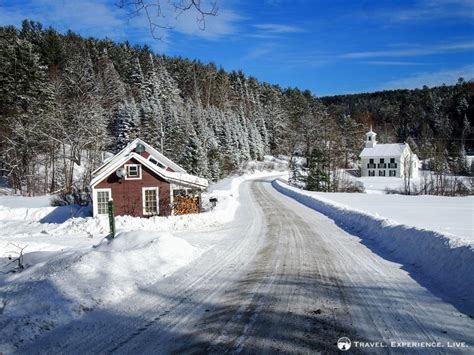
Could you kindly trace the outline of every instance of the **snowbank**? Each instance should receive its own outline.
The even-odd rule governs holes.
[[[31,197],[27,197],[16,195],[12,195],[10,194],[5,196],[0,196],[0,206],[6,208],[6,207],[10,208],[29,207],[49,207],[50,205],[51,195],[39,196]]]
[[[433,281],[436,287],[454,299],[463,300],[470,304],[468,308],[473,309],[474,305],[474,283],[468,280],[474,273],[474,241],[465,240],[449,235],[396,223],[390,220],[344,206],[302,190],[290,186],[282,181],[274,180],[272,184],[274,188],[286,195],[295,199],[301,203],[324,214],[335,221],[339,226],[369,242],[371,246],[379,249],[385,253],[390,253],[390,257],[395,261],[415,269]]]
[[[122,232],[112,241],[105,239],[95,246],[85,249],[66,252],[36,252],[27,254],[25,261],[32,265],[20,273],[6,275],[0,282],[0,306],[2,313],[0,320],[0,352],[12,350],[11,345],[17,345],[26,340],[32,339],[37,335],[67,322],[99,307],[108,307],[139,291],[144,289],[196,259],[203,251],[191,245],[187,242],[170,234],[144,230],[132,232]]]
[[[451,234],[464,239],[474,240],[474,196],[456,197],[425,195],[372,194],[356,193],[347,193],[307,192],[318,198],[326,199],[353,209],[356,209],[383,218],[387,218],[402,224],[419,228],[432,230],[444,234]]]

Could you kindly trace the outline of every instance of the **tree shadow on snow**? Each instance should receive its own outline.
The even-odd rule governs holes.
[[[385,334],[374,326],[368,333],[369,339],[360,336],[357,330],[358,324],[352,324],[349,315],[345,322],[338,322],[346,313],[343,302],[337,304],[321,302],[332,300],[337,293],[356,295],[360,292],[360,297],[351,297],[351,307],[365,309],[369,307],[386,307],[389,313],[395,302],[412,302],[408,299],[401,299],[396,288],[385,287],[359,287],[338,285],[337,280],[323,279],[317,272],[271,275],[266,272],[257,270],[248,274],[222,291],[218,301],[211,301],[215,289],[196,286],[189,288],[182,285],[172,288],[179,276],[165,279],[152,286],[140,290],[138,294],[111,308],[87,311],[80,317],[50,331],[42,337],[17,349],[18,353],[38,354],[55,353],[82,354],[86,353],[163,354],[216,354],[231,353],[254,354],[295,353],[337,353],[336,342],[339,337],[348,336],[351,340],[366,341],[381,340]],[[439,330],[443,325],[430,323],[428,313],[425,331]],[[134,304],[145,298],[152,308],[134,308]],[[379,292],[393,297],[385,297],[386,304],[374,303],[380,301]],[[458,334],[449,334],[456,340],[464,335],[460,329]],[[363,353],[365,349],[353,348],[350,353]],[[229,281],[218,278],[213,281],[217,284]],[[463,341],[472,341],[472,337]]]
[[[156,305],[153,309],[139,309],[131,312],[117,307],[106,309],[87,310],[79,317],[72,319],[63,325],[42,334],[38,338],[19,347],[14,351],[19,354],[34,354],[57,353],[78,354],[93,353],[110,354],[114,353],[157,354],[213,354],[232,353],[255,354],[292,353],[310,353],[320,351],[326,353],[336,353],[336,342],[339,337],[350,335],[356,340],[354,329],[346,328],[334,322],[333,315],[326,309],[311,309],[310,305],[299,312],[291,312],[284,310],[274,310],[271,306],[287,299],[291,294],[278,292],[252,292],[251,289],[256,283],[265,282],[259,272],[255,272],[240,281],[232,288],[225,290],[222,301],[216,303],[204,300],[201,295],[210,295],[215,289],[204,289],[186,296],[186,290],[179,289],[164,291],[174,280],[165,281],[163,287],[157,287],[160,283],[141,291],[143,297],[154,300]],[[309,301],[311,297],[317,298],[323,288],[313,280],[303,280],[299,274],[293,281],[275,283],[276,289],[289,287],[293,290],[302,287],[306,287],[305,293]],[[131,296],[127,301],[127,307],[133,308],[133,303],[140,299]],[[252,300],[247,307],[242,307],[244,300]],[[315,288],[308,289],[308,282],[312,282]],[[361,353],[360,349],[355,349],[354,353]]]
[[[92,211],[91,206],[68,205],[66,206],[61,206],[57,207],[51,212],[47,215],[42,218],[39,222],[42,223],[47,223],[60,224],[65,222],[69,219],[79,217],[87,217],[92,216]]]

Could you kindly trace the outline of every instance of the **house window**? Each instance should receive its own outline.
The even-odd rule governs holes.
[[[152,157],[150,155],[149,161],[161,168],[164,169],[166,169],[166,167],[158,161]]]
[[[97,204],[97,214],[101,215],[109,213],[108,212],[108,202],[111,198],[111,190],[109,189],[102,189],[100,190],[96,190],[97,196],[97,200],[96,198]]]
[[[127,164],[125,165],[126,173],[126,179],[129,180],[133,180],[133,179],[137,180],[141,179],[141,166],[138,164]]]
[[[390,170],[389,172],[389,176],[396,176],[396,171],[394,170]]]
[[[143,214],[146,215],[158,215],[159,211],[159,203],[158,205],[159,197],[159,188],[157,187],[147,187],[149,188],[144,188],[142,189],[143,201]]]
[[[371,141],[371,136],[370,137],[369,135],[368,140]]]
[[[379,170],[379,176],[386,176],[386,174],[385,170]]]
[[[369,159],[369,162],[367,166],[368,169],[375,168],[376,168],[376,164],[374,163],[374,159]]]
[[[181,188],[179,189],[174,189],[173,191],[173,195],[174,197],[179,196],[187,196],[188,194],[189,189]]]
[[[369,170],[368,172],[369,176],[375,176],[375,171],[373,171]]]
[[[395,162],[395,158],[390,158],[390,163],[388,164],[388,168],[392,169],[396,169],[397,167],[397,163]]]

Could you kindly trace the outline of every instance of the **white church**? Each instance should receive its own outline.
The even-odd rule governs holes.
[[[413,153],[407,143],[385,144],[378,144],[376,140],[376,133],[372,131],[372,126],[366,136],[365,147],[360,155],[361,161],[361,176],[399,177],[402,178],[406,176],[413,178],[418,177],[418,172],[420,165],[417,155]]]

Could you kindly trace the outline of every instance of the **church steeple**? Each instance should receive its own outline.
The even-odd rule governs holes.
[[[372,125],[370,126],[370,130],[367,134],[366,132],[366,142],[365,144],[366,148],[372,148],[377,144],[376,137],[377,134],[376,133],[372,131]]]

